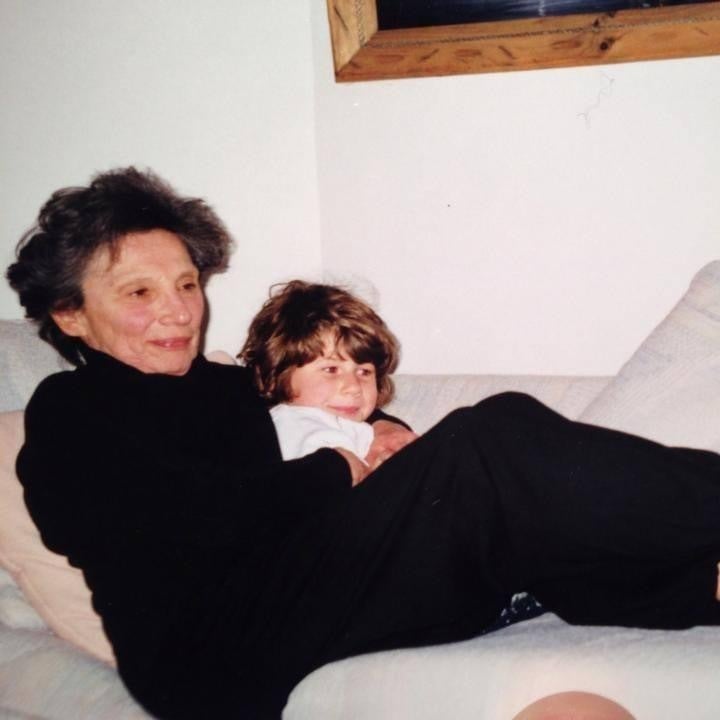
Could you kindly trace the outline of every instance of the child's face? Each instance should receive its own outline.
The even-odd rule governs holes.
[[[371,363],[358,364],[343,352],[342,346],[336,346],[329,333],[324,339],[323,355],[314,360],[293,370],[289,380],[293,396],[289,404],[301,405],[320,408],[335,415],[357,421],[364,421],[376,407],[378,393],[375,366]]]

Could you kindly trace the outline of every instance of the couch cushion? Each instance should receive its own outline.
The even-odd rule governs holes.
[[[65,558],[50,551],[43,545],[38,532],[28,514],[23,500],[22,487],[15,474],[14,461],[23,441],[23,412],[0,413],[0,564],[9,571],[31,604],[54,632],[97,658],[114,664],[114,655],[102,628],[101,620],[92,609],[90,592],[86,586],[81,571],[69,565]]]
[[[536,699],[567,690],[582,690],[605,696],[623,705],[638,720],[716,720],[720,703],[716,663],[720,631],[719,627],[699,627],[683,631],[640,630],[635,628],[570,626],[549,612],[539,617],[490,634],[462,642],[368,654],[329,664],[308,675],[292,692],[282,720],[326,720],[342,718],[357,720],[509,720]],[[546,716],[546,720],[609,720],[608,715],[560,713]]]
[[[47,629],[47,625],[29,603],[8,571],[0,567],[0,624],[14,629],[27,630],[40,630]]]
[[[621,369],[617,375],[579,417],[582,421],[614,428],[646,437],[670,445],[704,448],[720,452],[720,261],[714,261],[700,270],[693,279],[686,293],[662,322],[658,325]]]
[[[69,367],[50,345],[38,338],[36,327],[30,322],[22,320],[0,320],[0,412],[23,409],[37,385],[46,376]]]

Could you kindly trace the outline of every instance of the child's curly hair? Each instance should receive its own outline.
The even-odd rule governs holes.
[[[293,370],[322,356],[324,349],[323,341],[328,332],[333,335],[336,343],[356,363],[372,363],[376,371],[378,395],[377,407],[382,407],[392,398],[394,390],[391,376],[399,362],[399,343],[380,317],[364,302],[340,287],[294,280],[285,284],[271,287],[269,298],[250,324],[247,340],[238,356],[253,371],[257,387],[261,395],[272,404],[291,401],[290,377]]]

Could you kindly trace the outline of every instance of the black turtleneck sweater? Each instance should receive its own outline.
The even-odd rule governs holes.
[[[245,555],[252,554],[253,573],[263,572],[263,546],[272,547],[274,536],[297,515],[312,512],[351,491],[351,477],[346,460],[328,448],[283,464],[272,421],[245,368],[213,364],[199,356],[184,377],[144,374],[97,351],[87,350],[87,365],[48,377],[39,385],[26,410],[26,441],[16,464],[28,507],[46,545],[82,569],[118,660],[119,670],[132,689],[132,678],[150,674],[154,664],[187,634],[209,596],[223,592],[228,567],[242,567]]]

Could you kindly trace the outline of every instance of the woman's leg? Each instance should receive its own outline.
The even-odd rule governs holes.
[[[152,696],[145,701],[159,717],[176,718],[217,717],[278,718],[292,688],[312,670],[332,660],[374,650],[463,639],[478,634],[495,620],[509,598],[502,575],[502,531],[496,524],[495,497],[477,453],[468,452],[459,414],[453,415],[386,463],[363,483],[340,498],[310,498],[301,512],[257,507],[252,526],[259,528],[255,541],[241,551],[222,579],[203,588],[196,615],[167,642],[152,677]]]
[[[272,527],[208,600],[208,609],[194,631],[207,690],[203,703],[207,712],[243,711],[245,717],[277,717],[291,688],[311,670],[330,660],[372,650],[456,640],[478,634],[493,621],[513,591],[531,590],[545,606],[573,622],[669,627],[720,621],[714,599],[716,563],[720,555],[720,458],[711,453],[669,449],[634,437],[568,421],[525,395],[505,394],[454,413],[386,463],[343,499],[329,507],[320,501],[303,516],[274,518]],[[199,668],[191,663],[188,667],[188,684]],[[186,702],[187,718],[198,709]]]
[[[569,421],[526,395],[507,393],[454,413],[357,487],[346,506],[335,510],[311,545],[319,549],[314,573],[303,573],[303,591],[298,595],[288,633],[298,640],[296,662],[326,660],[378,649],[453,640],[480,633],[513,591],[529,590],[547,607],[571,622],[675,628],[720,623],[720,606],[715,599],[717,562],[720,557],[720,457],[710,452],[669,448],[629,435]],[[311,643],[292,630],[301,617],[311,632]]]
[[[467,420],[500,498],[499,502],[522,577],[517,580],[547,607],[573,623],[673,628],[720,623],[720,605],[715,599],[720,551],[720,457],[712,452],[662,446],[630,435],[567,420],[529,397],[505,393],[467,411]]]
[[[398,528],[394,548],[403,551],[387,556],[388,577],[375,573],[364,597],[363,612],[352,613],[352,629],[363,627],[363,638],[382,626],[385,598],[426,594],[426,576],[419,572],[417,587],[407,580],[411,559],[433,557],[426,548],[446,548],[431,576],[445,580],[449,568],[463,563],[462,573],[476,571],[483,579],[483,598],[491,587],[501,595],[528,589],[547,607],[571,622],[669,628],[720,623],[720,603],[716,601],[717,563],[720,558],[720,457],[714,453],[680,448],[670,448],[627,434],[570,421],[526,395],[505,393],[454,413],[431,431],[424,444],[397,456],[395,464],[360,486],[343,527],[356,527],[378,516],[378,506],[389,509]],[[435,613],[437,598],[430,592],[427,614]],[[482,593],[455,596],[476,602]],[[362,538],[361,532],[351,531],[350,537]],[[409,614],[408,623],[415,623],[417,616]]]
[[[281,543],[269,581],[263,580],[263,591],[252,601],[255,608],[276,607],[266,625],[260,628],[253,656],[267,658],[267,673],[255,672],[251,684],[257,690],[271,677],[274,684],[265,696],[271,702],[285,701],[287,693],[311,670],[336,659],[373,651],[454,641],[477,635],[494,622],[512,595],[504,576],[511,558],[504,552],[504,534],[494,492],[477,453],[468,452],[460,413],[455,413],[387,462],[351,492],[343,502],[302,519]]]

